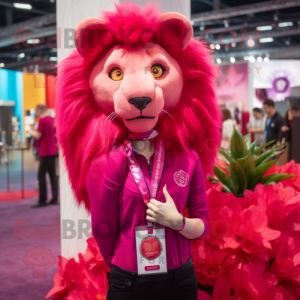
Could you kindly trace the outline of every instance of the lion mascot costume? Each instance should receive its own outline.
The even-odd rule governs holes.
[[[116,12],[104,12],[102,18],[90,18],[81,22],[76,29],[75,38],[76,50],[59,64],[57,82],[57,121],[58,137],[73,190],[78,203],[83,203],[91,215],[93,234],[106,264],[111,270],[107,299],[197,299],[197,282],[193,265],[190,257],[191,245],[189,240],[202,239],[207,235],[209,228],[208,209],[205,191],[205,177],[211,170],[220,141],[221,116],[215,100],[214,85],[214,67],[210,60],[209,50],[203,43],[193,38],[193,30],[189,20],[179,13],[159,13],[152,3],[141,8],[134,4],[124,3],[116,6]]]

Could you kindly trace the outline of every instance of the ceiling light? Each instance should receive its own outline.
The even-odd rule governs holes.
[[[269,58],[267,57],[265,57],[264,60],[265,62],[269,62]]]
[[[253,63],[254,61],[255,63],[255,57],[250,56],[249,59],[249,61]]]
[[[221,48],[219,44],[216,44],[215,47],[217,50],[221,50],[219,49]]]
[[[216,61],[218,64],[221,64],[221,59],[219,58],[217,58]]]
[[[28,39],[27,42],[29,44],[39,44],[40,43],[40,39]]]
[[[214,44],[210,44],[210,48],[213,49],[215,48],[215,45]]]
[[[230,57],[231,64],[232,63],[236,62],[235,61],[235,58],[234,57]]]
[[[250,39],[247,41],[247,44],[249,47],[253,47],[255,43],[254,42],[252,39]]]
[[[272,37],[268,37],[266,38],[261,38],[260,41],[262,43],[273,42],[273,38]]]
[[[33,7],[29,4],[21,3],[15,3],[13,4],[15,8],[24,9],[31,10],[32,8]]]
[[[257,57],[257,61],[260,62],[262,62],[262,57]]]
[[[274,28],[270,25],[266,25],[268,26],[260,26],[255,28],[259,31],[264,31],[271,30]]]
[[[4,63],[0,63],[0,67],[2,68],[6,65]]]
[[[293,26],[293,22],[281,22],[283,23],[279,23],[278,26],[280,27],[284,27]]]
[[[25,53],[20,53],[19,55],[18,53],[18,58],[24,58],[25,57]]]
[[[248,56],[244,56],[244,60],[249,60],[249,57]]]
[[[57,61],[57,57],[50,57],[49,60],[52,61]]]
[[[230,27],[229,26],[229,24],[227,20],[224,20],[223,23],[226,28]]]
[[[194,21],[191,20],[190,22],[192,26],[194,25]]]
[[[234,43],[231,43],[231,46],[234,47],[236,46],[236,43],[232,42]]]

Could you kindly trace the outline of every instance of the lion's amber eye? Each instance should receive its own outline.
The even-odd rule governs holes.
[[[156,78],[160,78],[164,73],[164,67],[158,64],[157,65],[153,65],[151,68],[151,72],[155,79]]]
[[[123,79],[123,73],[121,69],[119,68],[115,68],[111,70],[109,74],[111,79],[113,79],[115,81],[119,81]]]

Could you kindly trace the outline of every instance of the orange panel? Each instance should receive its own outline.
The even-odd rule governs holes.
[[[53,75],[46,75],[46,104],[49,110],[50,109],[54,109],[55,105],[55,87],[56,77]]]

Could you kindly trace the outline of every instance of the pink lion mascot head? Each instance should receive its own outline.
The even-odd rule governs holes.
[[[141,8],[134,4],[124,3],[116,6],[116,12],[104,12],[102,18],[92,18],[82,21],[76,29],[75,40],[77,50],[59,64],[57,83],[57,103],[56,107],[57,117],[58,138],[62,149],[72,186],[78,202],[83,202],[89,211],[90,207],[86,184],[87,172],[94,157],[99,154],[109,152],[113,144],[119,144],[128,132],[146,132],[155,128],[159,130],[159,136],[164,142],[167,150],[193,148],[199,155],[205,175],[211,170],[220,141],[220,112],[215,100],[214,85],[214,67],[210,61],[209,51],[204,44],[192,38],[193,29],[188,19],[178,13],[159,14],[154,4],[150,4]]]

